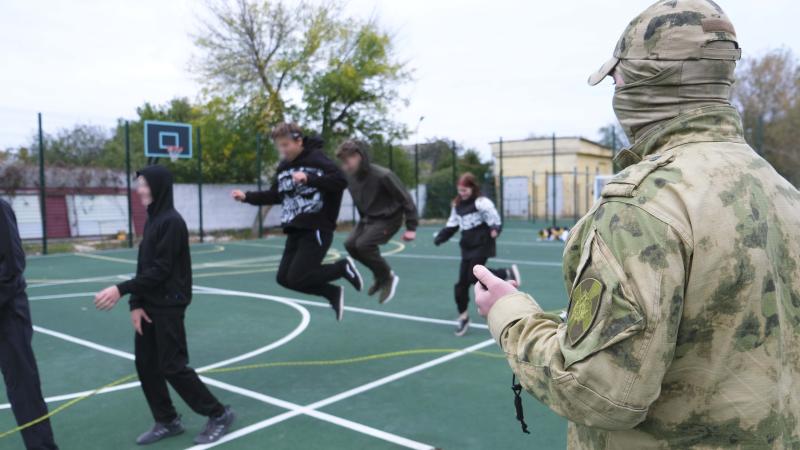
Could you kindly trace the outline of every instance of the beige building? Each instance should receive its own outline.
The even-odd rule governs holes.
[[[551,217],[554,209],[557,217],[567,218],[582,215],[591,207],[595,197],[595,180],[598,175],[611,175],[613,171],[612,159],[613,150],[589,139],[577,137],[548,138],[534,138],[490,143],[494,162],[494,174],[498,181],[502,171],[504,181],[503,192],[505,214],[509,217],[524,217],[540,219]],[[555,146],[555,177],[553,177],[553,158]]]

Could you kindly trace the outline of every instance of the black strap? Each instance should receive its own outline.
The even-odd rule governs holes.
[[[520,422],[523,433],[530,434],[528,430],[528,426],[525,421],[524,418],[521,395],[522,388],[521,384],[517,383],[515,373],[512,376],[512,386],[511,388],[514,393],[514,404],[516,415],[516,419]]]

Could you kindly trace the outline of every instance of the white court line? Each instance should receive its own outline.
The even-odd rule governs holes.
[[[354,422],[324,413],[313,410],[378,386],[373,382],[319,402],[315,403],[316,407],[310,406],[306,407],[269,396],[210,378],[202,376],[203,381],[212,386],[282,408],[291,410],[287,413],[281,414],[284,418],[276,423],[301,414],[305,414],[326,421],[403,446],[414,449],[433,449],[431,445],[424,444]],[[129,360],[135,360],[135,355],[62,333],[36,326],[36,331],[105,353]],[[422,369],[414,370],[408,369],[392,376],[386,377],[377,381],[386,380],[381,385],[424,369],[431,362],[421,365],[426,366]],[[139,382],[118,386],[114,389],[107,389],[102,392],[111,392],[138,386]],[[200,372],[211,369],[215,364],[196,370]],[[446,356],[465,354],[466,349]],[[7,409],[11,405],[0,405],[0,409]],[[251,431],[255,431],[266,427],[262,426]],[[222,439],[215,444],[224,443]],[[396,376],[407,372],[407,375]],[[66,395],[59,398],[65,399]],[[249,427],[237,431],[249,429]],[[365,389],[366,385],[371,387]],[[351,393],[345,396],[341,395]]]
[[[400,253],[402,254],[398,254],[388,255],[388,257],[393,258],[423,259],[442,260],[461,260],[461,256],[447,255],[415,254]],[[562,267],[562,263],[539,261],[515,260],[499,258],[491,258],[490,262],[510,263],[513,264],[538,266],[557,267]]]
[[[494,340],[490,339],[461,350],[412,367],[363,385],[305,406],[303,409],[318,409],[362,393],[444,363],[494,344]],[[209,445],[190,447],[190,450],[199,450],[213,447],[252,433],[286,420],[303,412],[298,412],[297,414],[285,413],[265,420],[236,431],[232,432],[213,444]],[[432,449],[429,445],[421,448]]]
[[[196,289],[202,289],[210,293],[217,293],[221,294],[249,296],[256,298],[261,298],[279,301],[287,301],[309,306],[326,308],[330,308],[330,304],[322,302],[264,294],[260,294],[241,291],[229,290],[210,287],[195,286]],[[382,311],[364,308],[345,306],[345,310],[351,312],[392,318],[411,321],[448,325],[457,325],[458,321],[431,318],[405,314]],[[470,326],[477,328],[488,329],[488,325],[476,323]]]
[[[194,287],[198,293],[212,293],[236,295],[280,301],[285,301],[297,303],[303,305],[324,308],[330,308],[330,304],[326,303],[308,300],[264,294],[260,294],[242,291],[229,290],[195,285]],[[424,323],[428,323],[454,326],[459,323],[455,320],[450,320],[431,318],[427,317],[362,308],[357,307],[345,306],[345,310],[350,312]],[[37,296],[29,297],[30,301],[51,300],[65,298],[79,298],[84,297],[91,298],[95,295],[94,291],[85,293],[63,294]],[[488,329],[488,325],[479,323],[471,323],[470,327],[481,329]]]

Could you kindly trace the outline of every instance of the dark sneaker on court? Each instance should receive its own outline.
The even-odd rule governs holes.
[[[457,336],[464,336],[468,330],[470,325],[470,320],[471,319],[468,318],[464,319],[459,319],[459,321],[458,325],[454,334]]]
[[[506,269],[508,276],[508,281],[514,280],[517,284],[517,288],[521,286],[521,276],[517,264],[513,264],[510,268]]]
[[[353,285],[353,286],[357,291],[361,291],[363,287],[363,279],[354,261],[350,256],[345,259],[345,274],[344,278]]]
[[[231,426],[234,422],[236,417],[235,413],[230,406],[226,406],[223,414],[217,417],[213,417],[209,418],[203,430],[195,437],[194,442],[196,444],[209,444],[217,441],[230,431]]]
[[[182,434],[185,430],[182,424],[180,416],[168,423],[164,423],[156,422],[152,428],[138,437],[136,441],[137,445],[147,445],[152,444],[166,438]]]
[[[374,295],[380,290],[382,283],[377,280],[376,280],[370,288],[369,288],[368,293],[369,297]]]
[[[390,278],[383,283],[382,284],[379,289],[380,291],[379,304],[385,304],[392,300],[395,295],[397,286],[399,282],[399,277],[392,272]]]
[[[337,289],[333,297],[327,298],[336,315],[337,321],[341,321],[343,317],[344,309],[344,288],[340,286],[337,286]]]

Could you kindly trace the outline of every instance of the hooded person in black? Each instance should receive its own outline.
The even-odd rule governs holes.
[[[370,296],[380,291],[380,304],[386,303],[393,298],[399,278],[381,255],[379,246],[385,244],[396,234],[405,219],[406,231],[402,238],[407,241],[415,239],[418,222],[417,208],[401,180],[390,170],[370,162],[367,143],[356,140],[347,140],[339,146],[336,153],[348,178],[348,187],[359,213],[360,221],[345,242],[346,249],[353,258],[365,265],[374,273],[374,283],[368,292]]]
[[[268,191],[252,192],[233,191],[231,195],[235,200],[254,205],[269,205],[280,204],[282,208],[281,220],[283,229],[287,237],[283,255],[277,274],[277,282],[286,288],[308,294],[322,296],[330,303],[340,322],[344,311],[344,289],[331,283],[337,279],[344,278],[360,291],[363,281],[353,261],[349,257],[330,264],[322,264],[333,241],[333,233],[336,228],[343,192],[348,183],[339,168],[322,152],[323,141],[317,136],[304,137],[299,125],[288,123],[281,123],[272,130],[272,137],[281,156],[272,185]]]
[[[0,198],[0,366],[6,387],[7,396],[18,425],[24,425],[47,414],[48,410],[42,395],[38,370],[32,347],[32,339],[33,331],[28,299],[25,291],[26,283],[23,273],[26,265],[25,257],[14,212],[8,203]],[[49,419],[26,428],[21,431],[25,447],[30,450],[54,450],[58,448],[55,442]]]
[[[136,276],[132,279],[106,289],[97,294],[95,303],[100,310],[112,309],[121,296],[131,294],[129,302],[135,334],[135,364],[144,394],[156,423],[153,428],[137,438],[137,444],[144,445],[184,432],[181,420],[172,403],[167,386],[168,382],[195,413],[210,417],[206,427],[195,439],[195,443],[204,444],[214,442],[223,436],[232,425],[235,415],[230,407],[223,406],[211,393],[193,369],[188,366],[189,359],[184,324],[184,313],[192,298],[192,272],[188,230],[184,220],[173,206],[173,176],[165,167],[154,165],[137,172],[139,182],[138,193],[147,207],[148,217],[139,249]]]

